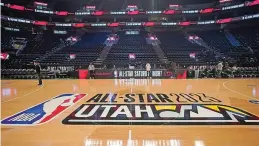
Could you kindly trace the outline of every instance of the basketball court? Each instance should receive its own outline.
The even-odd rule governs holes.
[[[195,79],[191,80],[155,79],[102,79],[98,80],[43,80],[43,86],[38,86],[36,80],[2,80],[1,95],[1,120],[2,146],[15,146],[19,145],[24,146],[254,146],[258,145],[259,127],[259,79]]]

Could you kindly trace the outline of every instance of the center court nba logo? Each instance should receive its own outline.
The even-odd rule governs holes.
[[[87,95],[88,94],[63,94],[58,96],[32,107],[16,114],[12,116],[6,118],[1,121],[1,124],[4,125],[36,125],[43,124],[50,121],[56,117],[70,107],[81,100],[81,99]]]

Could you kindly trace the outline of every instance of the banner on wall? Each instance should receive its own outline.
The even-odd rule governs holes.
[[[151,70],[150,72],[143,70],[131,70],[127,69],[129,70],[96,70],[94,74],[96,79],[127,79],[131,78],[142,79],[146,78],[151,77],[154,79],[161,79],[172,78],[170,77],[175,76],[179,79],[185,79],[186,77],[186,72],[184,71],[180,73],[176,73],[178,74],[174,76],[172,71],[164,70]],[[78,71],[78,75],[79,79],[87,79],[89,78],[89,74],[87,69],[79,69]]]
[[[172,76],[172,72],[171,71],[163,70],[153,70],[150,72],[148,72],[144,70],[96,70],[95,75],[96,78],[105,79],[111,78],[109,79],[117,78],[121,79],[123,78],[127,79],[128,78],[145,78],[149,77],[156,78],[170,78]]]
[[[7,53],[1,53],[1,60],[8,60],[9,58],[9,54]]]
[[[79,79],[87,79],[88,74],[88,70],[81,69],[78,71],[79,75]]]

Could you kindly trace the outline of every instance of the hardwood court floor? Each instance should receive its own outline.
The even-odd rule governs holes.
[[[2,80],[1,95],[1,120],[59,95],[66,94],[87,93],[87,95],[50,121],[40,125],[32,124],[28,126],[6,125],[1,125],[1,138],[2,146],[107,146],[259,146],[259,128],[258,119],[259,113],[259,104],[250,103],[249,100],[259,100],[259,79],[210,79],[188,80],[154,80],[143,79],[134,81],[128,80],[44,80],[44,86],[37,86],[36,80]],[[165,118],[160,119],[161,123],[152,123],[153,117],[142,116],[144,123],[133,120],[125,124],[125,118],[118,115],[124,113],[135,115],[132,111],[138,113],[137,109],[133,109],[137,104],[151,104],[156,104],[152,109],[160,110],[178,108],[177,106],[182,105],[181,109],[195,108],[198,112],[192,112],[191,117],[201,118],[197,122],[191,123],[187,123],[183,120],[173,123],[167,121],[163,122]],[[93,107],[99,104],[104,105],[119,105],[115,109],[111,108],[106,118],[98,118],[99,114],[95,114],[88,121],[81,117],[87,112],[79,114],[78,108],[85,104],[94,104]],[[215,117],[226,116],[227,111],[232,111],[240,115],[238,116],[242,121],[242,114],[247,115],[255,120],[255,124],[249,125],[249,122],[243,122],[228,125],[220,120],[211,125],[208,119]],[[103,98],[107,94],[117,94],[116,101],[110,98],[98,100],[99,96]],[[129,109],[120,110],[116,115],[114,111],[120,109],[120,104],[130,104]],[[106,122],[99,122],[100,119],[112,122],[108,125],[102,125]],[[185,116],[188,111],[183,115],[178,114],[178,117]],[[162,106],[165,104],[172,104],[172,106]],[[121,124],[121,119],[124,119],[124,125]],[[201,104],[203,108],[195,106]],[[62,121],[68,117],[67,122]],[[219,107],[218,104],[227,106]],[[68,115],[75,112],[78,114]],[[151,98],[146,96],[151,94]],[[164,98],[168,95],[169,99]],[[254,117],[248,114],[252,114],[256,117]],[[163,114],[168,116],[168,113]],[[154,114],[155,118],[158,115]],[[173,104],[179,104],[174,106]]]

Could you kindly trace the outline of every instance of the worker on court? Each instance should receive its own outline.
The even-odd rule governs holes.
[[[95,67],[92,62],[91,64],[90,62],[90,64],[88,68],[89,72],[90,70],[90,79],[94,79],[95,77],[94,73],[95,75]]]
[[[37,75],[38,81],[38,85],[42,85],[41,72],[41,67],[39,62],[34,62],[35,70],[35,71]]]
[[[151,78],[151,72],[150,69],[151,71],[151,67],[150,63],[148,63],[146,64],[147,78]]]

